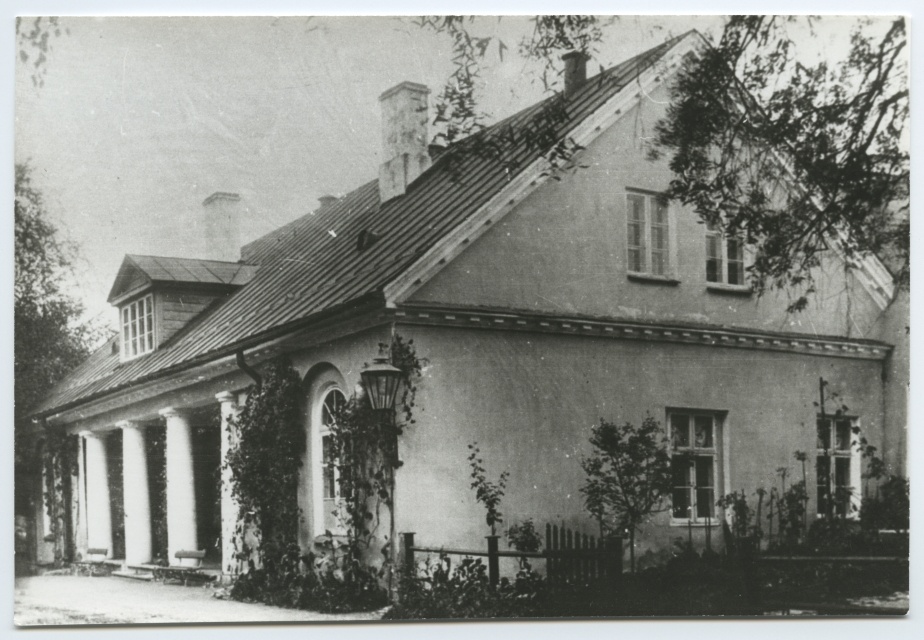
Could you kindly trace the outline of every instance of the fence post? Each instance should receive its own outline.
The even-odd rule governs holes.
[[[414,532],[401,533],[402,540],[403,560],[403,566],[409,577],[415,577],[416,573],[416,567],[414,555]]]
[[[499,567],[498,544],[499,536],[496,535],[486,536],[488,543],[488,561],[489,579],[491,586],[497,586],[499,579]]]
[[[622,538],[616,537],[611,537],[606,539],[605,546],[607,553],[606,572],[608,580],[612,586],[618,586],[622,580],[623,558]]]

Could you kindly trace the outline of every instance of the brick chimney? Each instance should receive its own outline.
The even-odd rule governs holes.
[[[239,261],[241,245],[240,234],[241,217],[243,208],[240,195],[235,193],[221,192],[215,192],[203,201],[205,236],[204,240],[205,252],[201,257],[207,259],[235,262]]]
[[[382,123],[383,160],[379,170],[380,201],[384,202],[404,194],[408,186],[430,166],[431,161],[428,149],[428,114],[427,97],[430,90],[424,85],[405,81],[383,93],[379,98],[381,105]]]
[[[318,198],[319,203],[321,208],[327,207],[337,201],[338,197],[331,195],[323,195]]]
[[[562,60],[565,62],[564,77],[564,92],[565,96],[570,96],[579,88],[583,85],[587,78],[587,73],[586,64],[590,57],[586,53],[579,51],[572,51],[562,56]]]

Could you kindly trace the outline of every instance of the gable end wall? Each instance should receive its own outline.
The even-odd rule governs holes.
[[[670,276],[680,282],[672,286],[628,279],[627,272],[626,191],[663,192],[672,177],[666,161],[649,161],[647,144],[669,98],[666,89],[660,86],[649,95],[641,95],[637,106],[595,140],[577,160],[585,166],[541,186],[409,298],[409,302],[505,308],[639,320],[675,321],[822,335],[866,337],[879,312],[873,300],[854,278],[845,276],[841,261],[832,259],[816,272],[818,293],[810,297],[809,309],[796,315],[784,312],[790,301],[785,293],[771,292],[763,297],[732,295],[707,290],[705,267],[705,230],[695,213],[673,202],[670,207]]]

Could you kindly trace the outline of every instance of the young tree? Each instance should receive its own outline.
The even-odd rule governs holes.
[[[907,137],[909,114],[907,39],[904,19],[859,19],[842,44],[850,51],[844,59],[807,63],[802,44],[812,46],[812,30],[819,19],[763,16],[729,16],[716,43],[704,42],[697,55],[689,58],[674,84],[671,107],[657,128],[653,156],[666,155],[675,177],[666,196],[691,206],[704,220],[727,232],[740,233],[755,255],[748,279],[759,294],[772,287],[790,291],[793,311],[803,310],[813,289],[813,273],[826,249],[838,249],[851,268],[865,254],[874,253],[885,259],[897,285],[907,286],[909,278],[909,151]],[[417,25],[451,38],[454,69],[435,101],[438,142],[452,144],[485,128],[487,116],[477,105],[481,65],[495,52],[501,60],[509,47],[492,35],[478,35],[479,23],[471,16],[433,16],[416,19]],[[542,63],[542,79],[547,91],[560,89],[561,55],[573,50],[592,55],[618,19],[583,16],[535,16],[532,31],[518,44],[521,56]],[[548,155],[560,154],[561,126],[568,113],[553,99],[535,129],[528,133]],[[469,144],[468,150],[499,156],[491,145]]]
[[[648,415],[638,428],[630,423],[618,425],[603,420],[593,427],[590,441],[594,453],[581,461],[587,477],[581,489],[587,510],[600,522],[603,534],[627,530],[629,537],[631,571],[635,572],[635,534],[647,517],[666,508],[664,503],[671,486],[670,458],[667,439],[658,422]]]
[[[476,493],[476,500],[486,508],[486,523],[490,528],[492,536],[496,535],[498,525],[503,524],[503,516],[500,510],[500,505],[505,493],[506,483],[509,477],[509,471],[505,470],[501,473],[497,482],[493,482],[487,479],[486,470],[483,465],[484,461],[477,443],[472,443],[468,445],[470,451],[468,459],[471,470],[471,487]]]

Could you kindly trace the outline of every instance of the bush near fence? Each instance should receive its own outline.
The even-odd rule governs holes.
[[[540,561],[545,571],[545,577],[551,584],[582,584],[607,582],[613,585],[618,584],[622,574],[622,539],[617,537],[601,540],[596,537],[564,526],[546,524],[546,549],[534,552],[499,549],[499,536],[486,536],[486,546],[482,549],[459,549],[418,545],[415,541],[415,533],[402,533],[402,563],[405,573],[411,577],[419,572],[418,559],[421,554],[434,554],[440,556],[457,556],[473,558],[485,558],[488,581],[491,586],[497,586],[501,579],[500,562],[502,558],[518,559],[518,568],[533,571],[532,561]]]

